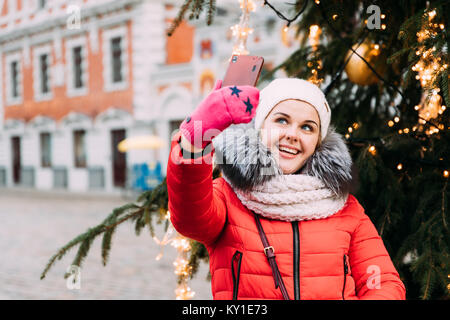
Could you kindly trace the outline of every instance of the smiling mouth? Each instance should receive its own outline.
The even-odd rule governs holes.
[[[296,149],[291,148],[283,146],[278,146],[278,148],[280,152],[281,153],[288,154],[286,155],[294,156],[300,153],[300,151]]]

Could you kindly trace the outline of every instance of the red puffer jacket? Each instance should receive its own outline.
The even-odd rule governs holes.
[[[270,244],[274,247],[277,263],[285,285],[291,299],[405,299],[405,288],[375,228],[356,199],[349,194],[346,204],[339,212],[325,219],[290,222],[266,219],[261,217],[261,222]],[[183,159],[178,141],[180,137],[179,133],[174,139],[168,164],[167,182],[171,220],[176,230],[185,236],[204,243],[209,253],[213,299],[283,299],[280,289],[275,289],[272,272],[265,255],[253,213],[245,207],[237,197],[230,185],[222,178],[212,180],[212,152],[199,159]]]

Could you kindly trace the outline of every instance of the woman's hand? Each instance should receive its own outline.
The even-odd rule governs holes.
[[[211,142],[213,138],[232,124],[247,123],[251,121],[255,114],[259,101],[259,90],[252,86],[229,86],[221,88],[222,81],[218,80],[214,89],[200,104],[191,115],[184,120],[180,127],[182,134],[182,141],[188,150],[202,150]],[[187,145],[189,141],[192,148]]]

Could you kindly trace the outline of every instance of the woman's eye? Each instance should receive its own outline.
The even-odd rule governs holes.
[[[310,131],[313,131],[313,128],[309,125],[303,125],[302,128],[306,128]]]
[[[279,123],[286,124],[287,122],[288,121],[284,118],[280,118],[276,119],[276,122]]]

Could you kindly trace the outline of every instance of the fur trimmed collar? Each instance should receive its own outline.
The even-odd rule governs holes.
[[[261,141],[253,122],[246,124],[232,125],[213,140],[215,152],[215,163],[219,168],[227,182],[236,190],[247,192],[283,174],[276,161],[267,148]],[[351,173],[352,160],[347,147],[341,135],[336,132],[334,127],[330,126],[327,134],[321,145],[297,173],[314,177],[318,179],[338,198],[346,197],[349,192],[350,183],[352,178]]]

